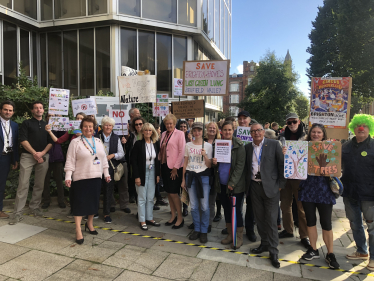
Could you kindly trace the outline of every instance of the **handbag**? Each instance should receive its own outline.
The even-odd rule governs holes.
[[[114,181],[120,181],[124,173],[124,167],[122,163],[121,163],[115,167],[114,166],[111,160],[109,160],[109,162],[111,165],[114,171]],[[101,135],[100,138],[103,144],[104,148],[104,150],[107,156],[108,156],[108,154],[105,148],[103,140]]]
[[[339,178],[335,177],[331,177],[329,178],[330,184],[329,182],[330,188],[336,199],[338,199],[342,194],[344,189],[343,185],[340,180]]]

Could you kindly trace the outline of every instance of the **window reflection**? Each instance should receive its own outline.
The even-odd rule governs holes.
[[[215,19],[214,36],[214,40],[217,47],[221,46],[220,45],[220,0],[214,0],[214,13]]]
[[[147,69],[151,72],[149,73],[153,75],[155,74],[155,34],[152,32],[139,31],[138,33],[139,37],[138,39],[139,45],[139,70],[143,70],[143,71]]]
[[[36,19],[37,17],[37,0],[15,0],[14,3],[14,10],[23,14],[29,17]]]
[[[40,46],[41,64],[41,86],[47,87],[47,69],[46,62],[47,62],[46,58],[47,54],[46,45],[46,35],[47,34],[44,33],[40,34]]]
[[[205,33],[208,34],[208,0],[203,0],[202,11],[202,28]]]
[[[225,18],[224,23],[225,21],[225,32],[224,30],[225,34],[224,47],[224,52],[226,59],[228,56],[228,39],[229,41],[228,34],[228,20],[229,22],[228,15],[228,11],[226,7],[224,9]]]
[[[55,19],[69,18],[73,17],[86,16],[86,0],[55,0]]]
[[[224,35],[224,22],[225,24],[224,17],[224,9],[225,5],[224,4],[224,0],[221,0],[221,12],[220,17],[221,21],[220,26],[220,45],[219,47],[222,53],[224,52],[224,40],[225,42]]]
[[[209,39],[213,38],[214,34],[213,32],[214,30],[214,0],[209,0],[208,13],[208,31],[207,36],[208,34]]]
[[[40,1],[41,9],[41,20],[51,20],[53,17],[52,8],[53,10],[53,3],[52,5],[53,0],[42,0]]]
[[[134,69],[137,69],[137,38],[136,40],[137,33],[135,29],[129,29],[121,28],[121,66],[127,66]]]
[[[10,9],[12,9],[12,0],[0,0],[0,5],[2,5]]]
[[[10,23],[3,21],[3,42],[7,42],[3,46],[4,56],[4,85],[11,85],[16,82],[17,70],[17,31],[16,26]]]
[[[107,0],[88,0],[88,15],[104,14],[107,13]]]
[[[197,7],[196,0],[179,0],[178,5],[178,23],[181,24],[187,25],[196,26],[196,16],[197,18],[196,9]]]
[[[174,36],[174,78],[182,78],[183,66],[183,61],[187,61],[187,41],[186,37],[182,37]],[[196,41],[194,43],[197,45]]]
[[[101,89],[105,93],[110,91],[110,27],[95,28],[96,34],[95,33],[96,47],[96,90],[98,93]]]
[[[21,29],[20,32],[20,57],[22,65],[22,69],[25,73],[26,76],[31,76],[30,73],[30,52],[29,46],[30,48],[30,43],[29,32]]]
[[[61,33],[59,32],[56,32],[52,33],[48,33],[48,85],[49,85],[55,88],[62,88],[62,58],[61,37]]]
[[[80,95],[94,95],[94,35],[94,30],[92,29],[79,30],[79,60],[80,68],[79,66],[80,80]]]
[[[125,14],[135,16],[140,16],[140,0],[119,0],[119,13],[121,14]]]
[[[32,32],[32,46],[33,62],[32,61],[33,69],[32,77],[33,79],[36,75],[37,77],[37,64],[38,60],[37,59],[37,40],[36,33],[34,32]]]
[[[68,31],[63,33],[63,39],[64,61],[64,88],[70,89],[71,95],[78,96],[78,74],[77,41],[77,31],[73,31]]]
[[[142,17],[152,19],[163,21],[176,23],[176,1],[178,0],[157,0],[159,1],[151,0],[143,0],[142,3]]]
[[[162,91],[171,92],[172,68],[172,43],[171,39],[172,39],[171,35],[168,35],[157,33],[157,90]]]

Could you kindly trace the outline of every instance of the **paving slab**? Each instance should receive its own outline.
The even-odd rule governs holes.
[[[188,229],[189,222],[188,224],[186,220],[185,223],[183,227],[178,229],[172,229],[172,226],[165,226],[165,224],[169,219],[170,218],[166,219],[165,219],[160,222],[161,226],[156,228],[161,232],[164,233],[166,233],[183,236],[186,237],[194,230]]]
[[[254,280],[269,281],[273,280],[273,272],[269,272],[235,265],[231,264],[220,263],[211,281],[234,280]]]
[[[200,248],[196,246],[191,246],[164,241],[158,241],[150,248],[154,250],[167,252],[172,253],[179,254],[187,256],[195,257],[199,252],[202,248]]]
[[[73,261],[73,258],[66,257],[59,255],[43,252],[35,250],[32,250],[4,264],[0,265],[0,274],[11,277],[16,279],[29,280],[43,280],[52,274],[56,272],[67,265]]]
[[[140,273],[127,270],[125,270],[119,277],[114,280],[117,281],[127,281],[131,280],[142,281],[160,281],[169,280],[171,279],[167,279],[150,275],[148,275]]]
[[[49,220],[45,218],[35,223],[39,226],[44,227],[46,227],[45,228],[57,230],[61,232],[75,233],[75,224],[71,223],[57,222],[59,221]],[[65,218],[68,220],[70,219]]]
[[[81,281],[110,281],[118,277],[123,270],[119,268],[116,268],[104,265],[81,260],[76,260],[64,268],[59,271],[45,280],[58,281],[74,281],[72,280]]]
[[[1,275],[0,276],[0,281],[4,281],[8,279],[9,277]]]
[[[202,262],[202,260],[197,258],[189,257],[175,254],[171,254],[159,267],[153,274],[155,276],[171,279],[186,280],[190,278],[194,272]]]
[[[118,267],[125,269],[126,269],[133,263],[145,252],[146,248],[139,247],[131,245],[126,245],[125,247],[118,251],[103,262],[103,264]]]
[[[15,245],[8,244],[6,243],[0,242],[0,264],[2,264],[11,260],[29,251],[31,250],[29,249]]]
[[[47,229],[42,227],[21,223],[19,223],[15,225],[5,225],[0,227],[0,242],[3,242],[13,244],[32,236],[45,230]]]
[[[296,277],[282,274],[278,273],[274,273],[274,281],[312,281],[312,279],[308,279],[300,277]]]
[[[332,270],[319,268],[305,266],[301,266],[302,272],[302,277],[307,278],[315,280],[328,280],[328,281],[332,280],[336,281],[345,280],[359,281],[360,280],[357,275],[352,274],[348,273],[343,273],[339,271]]]
[[[138,259],[128,267],[129,270],[147,274],[152,274],[164,261],[169,255],[169,253],[148,249],[146,249],[146,251],[142,253]]]
[[[247,256],[243,255],[226,252],[207,249],[201,249],[201,250],[197,256],[197,258],[224,263],[233,264],[242,266],[246,266],[247,264]]]
[[[218,262],[213,261],[203,260],[201,263],[195,270],[190,278],[190,280],[201,281],[210,281],[212,278],[217,268],[218,264]]]
[[[145,238],[138,236],[131,235],[129,234],[118,233],[111,238],[107,240],[119,243],[127,244],[135,246],[147,248],[151,248],[157,241],[157,240],[149,238]],[[162,234],[159,235],[162,236]]]

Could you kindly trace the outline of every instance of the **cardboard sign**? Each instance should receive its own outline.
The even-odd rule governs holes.
[[[156,103],[153,103],[153,115],[154,117],[158,117],[162,116],[163,117],[169,114],[169,107],[168,103],[169,99],[168,94],[157,94],[156,97]]]
[[[183,84],[183,79],[175,78],[174,79],[174,96],[182,96]]]
[[[129,110],[110,109],[109,112],[109,117],[113,118],[115,121],[115,125],[113,128],[113,132],[119,136],[128,135],[128,120],[130,119],[129,116]]]
[[[287,179],[306,179],[308,174],[308,141],[286,141],[287,152],[284,158],[284,177]]]
[[[253,141],[253,139],[250,133],[251,127],[244,127],[238,126],[237,128],[237,132],[236,137],[240,138],[242,141],[244,145],[248,144],[248,143]]]
[[[219,163],[231,163],[231,159],[232,141],[230,140],[217,140],[219,139],[215,140],[215,154],[214,152],[215,157]]]
[[[332,176],[341,177],[341,143],[338,141],[310,141],[308,144],[308,174],[315,176]]]
[[[54,88],[51,88],[49,94],[49,107],[48,112],[49,114],[62,115],[68,115],[69,105],[70,90]]]
[[[140,76],[118,76],[119,89],[120,97],[120,102],[125,104],[132,103],[145,103],[156,102],[156,75],[142,75]]]
[[[229,88],[229,76],[230,60],[222,60],[218,61],[212,60],[202,60],[200,61],[184,61],[183,65],[184,69],[183,86],[183,95],[210,96],[222,96],[228,94]]]
[[[172,111],[175,116],[179,119],[192,118],[204,117],[204,100],[192,100],[190,101],[172,102]]]
[[[86,98],[86,99],[82,99],[72,100],[72,104],[73,114],[74,116],[78,115],[76,114],[82,112],[85,113],[87,115],[96,115],[97,113],[97,106],[94,98]]]
[[[77,120],[76,121],[70,120],[69,121],[69,128],[68,132],[69,134],[73,134],[82,133],[80,127],[81,121]]]
[[[50,117],[49,119],[49,123],[47,124],[51,125],[51,130],[58,131],[67,131],[70,129],[69,118],[67,117]]]

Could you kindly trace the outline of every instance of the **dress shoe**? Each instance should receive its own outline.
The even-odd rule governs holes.
[[[85,226],[85,230],[86,232],[88,227],[88,232],[93,235],[98,235],[98,232],[96,230],[92,231],[90,230],[87,224],[87,222],[86,222]]]
[[[227,228],[226,228],[222,230],[221,233],[222,234],[226,234],[227,236],[228,232]]]
[[[160,210],[160,207],[159,207],[155,205],[153,206],[153,210]]]
[[[174,225],[177,221],[177,215],[174,220],[171,222],[169,222],[169,221],[164,224],[167,226]]]
[[[213,221],[213,222],[217,222],[221,220],[222,219],[222,215],[219,213],[217,213],[214,218]]]
[[[200,232],[194,231],[193,232],[189,237],[189,240],[197,240],[200,236]]]
[[[181,223],[178,225],[174,224],[172,228],[173,229],[178,229],[183,227],[184,225],[184,218]]]
[[[188,228],[189,229],[194,229],[194,223],[193,223],[189,225]]]
[[[257,238],[257,237],[253,230],[251,231],[247,231],[246,236],[247,234],[248,239],[252,242],[256,242]]]
[[[131,210],[129,208],[125,208],[121,210],[126,213],[131,213]]]
[[[287,238],[294,237],[294,234],[293,233],[289,233],[285,230],[281,231],[278,235],[279,235],[279,238]]]
[[[301,240],[301,244],[307,249],[309,249],[310,245],[311,246],[308,238],[302,238]]]
[[[271,264],[274,266],[272,267],[279,268],[280,268],[280,264],[278,259],[278,255],[276,254],[270,254],[270,258]]]
[[[260,244],[260,246],[251,250],[252,253],[256,254],[260,254],[264,252],[267,252],[268,250],[268,246],[266,245]]]
[[[46,209],[51,205],[48,203],[43,203],[41,207],[42,209]]]
[[[76,243],[80,245],[83,244],[84,240],[83,234],[82,235],[83,238],[81,239],[76,239]]]
[[[200,243],[204,244],[208,242],[207,235],[207,233],[200,233]]]
[[[186,208],[184,208],[182,213],[183,217],[186,217],[188,214],[188,209]]]
[[[161,198],[162,199],[157,199],[155,205],[158,206],[168,206],[168,203]]]
[[[154,221],[150,221],[146,220],[146,224],[148,225],[157,226],[155,227],[160,227],[160,223]]]

